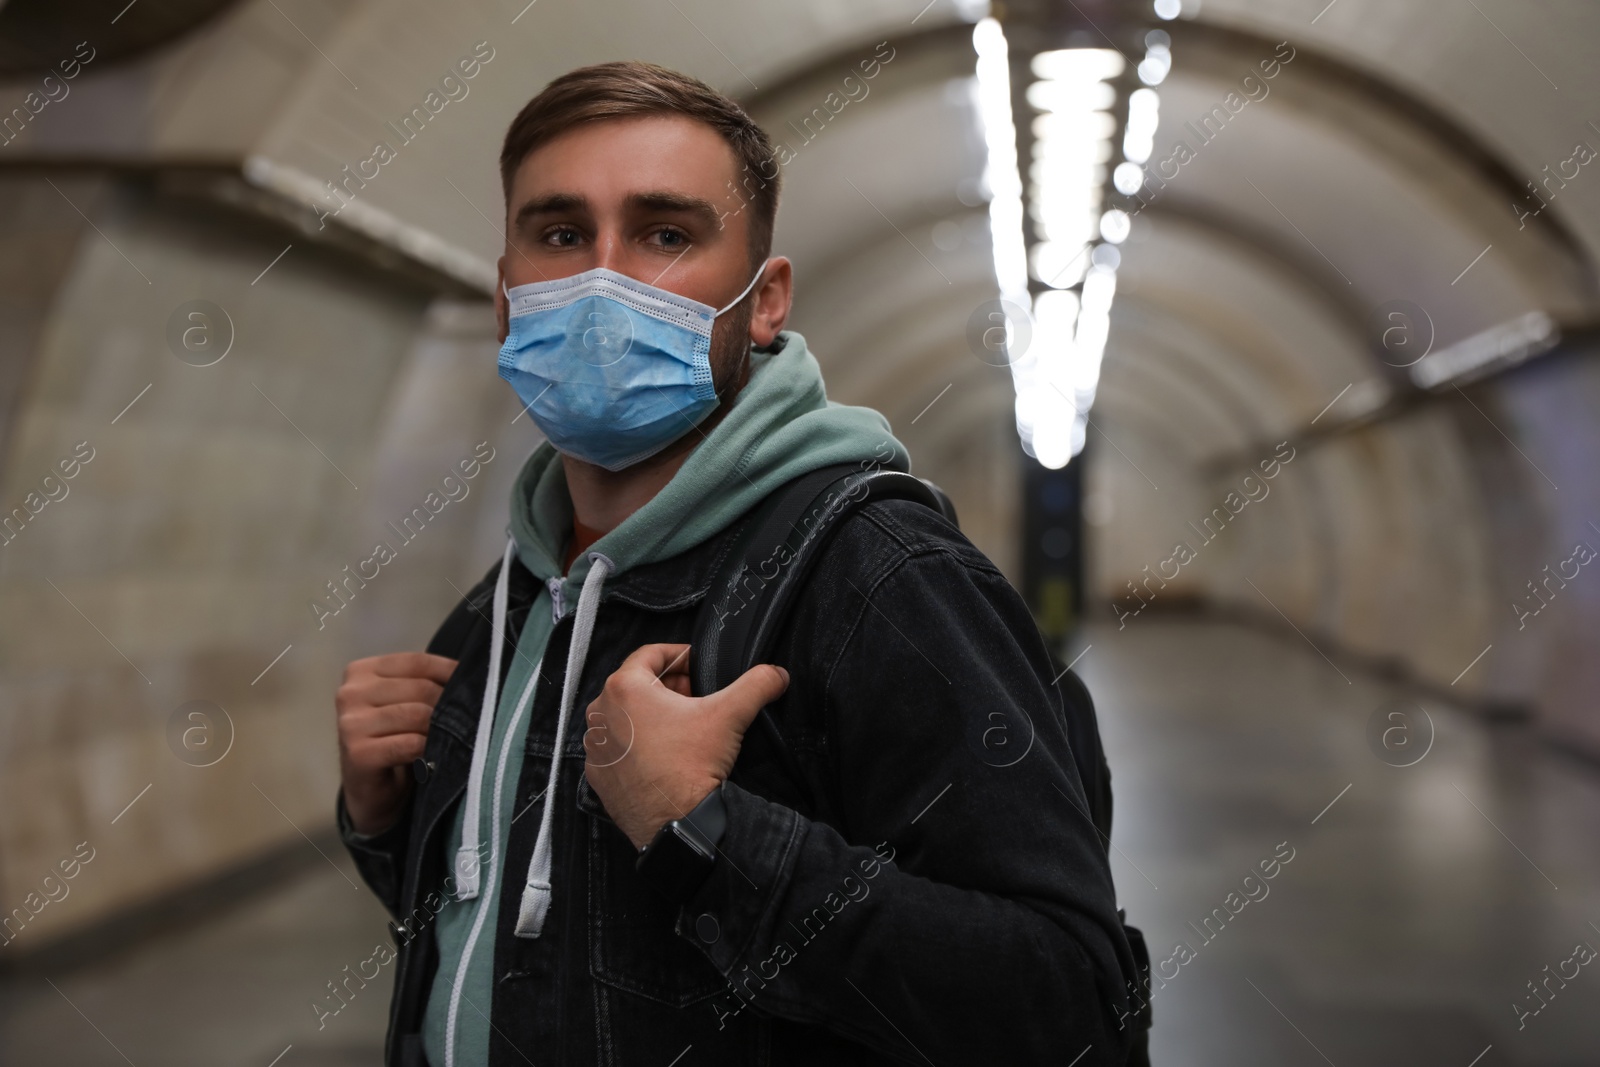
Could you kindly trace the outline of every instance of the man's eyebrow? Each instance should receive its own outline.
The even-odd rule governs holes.
[[[531,218],[542,215],[568,213],[587,210],[588,204],[587,199],[579,194],[569,193],[556,193],[535,198],[525,203],[518,209],[514,222],[518,225]]]
[[[678,213],[692,216],[705,225],[714,225],[720,220],[721,215],[714,204],[700,197],[664,191],[629,194],[626,201],[629,209]]]

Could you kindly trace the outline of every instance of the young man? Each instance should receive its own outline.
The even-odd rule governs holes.
[[[1049,658],[1024,604],[993,565],[934,510],[905,500],[868,503],[843,522],[794,605],[772,659],[710,697],[689,696],[690,634],[713,575],[752,508],[792,478],[840,463],[908,470],[909,458],[876,411],[830,404],[802,336],[784,329],[793,294],[790,262],[770,255],[779,179],[771,142],[737,105],[698,81],[649,64],[616,62],[577,70],[548,85],[512,122],[500,160],[509,217],[499,296],[500,368],[549,439],[531,454],[514,487],[507,554],[447,621],[427,653],[398,653],[352,662],[336,697],[343,777],[338,823],[363,876],[395,917],[399,954],[386,1055],[389,1065],[629,1064],[1122,1063],[1131,1038],[1126,990],[1136,975],[1104,858],[1067,741]],[[699,869],[663,861],[639,864],[687,816],[710,857]],[[747,727],[768,704],[804,781],[795,779]],[[996,758],[992,731],[1009,727],[1016,757]]]

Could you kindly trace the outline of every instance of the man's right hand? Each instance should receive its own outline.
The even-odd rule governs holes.
[[[404,652],[359,659],[349,663],[335,698],[343,795],[352,826],[360,834],[376,834],[395,824],[413,784],[409,765],[423,754],[432,711],[458,661],[422,652]]]

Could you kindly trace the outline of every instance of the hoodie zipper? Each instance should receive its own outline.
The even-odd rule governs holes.
[[[549,578],[546,582],[546,586],[550,593],[552,606],[552,623],[559,623],[565,611],[565,599],[563,589],[563,579],[558,576]]]

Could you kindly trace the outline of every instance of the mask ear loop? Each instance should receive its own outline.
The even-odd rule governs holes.
[[[714,318],[720,316],[740,303],[753,289],[763,276],[770,260],[764,262],[744,290],[730,303],[716,312]]]

